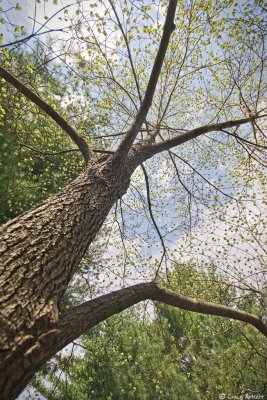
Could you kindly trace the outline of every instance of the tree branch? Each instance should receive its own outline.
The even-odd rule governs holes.
[[[116,154],[120,157],[125,157],[132,145],[146,117],[151,106],[156,87],[163,63],[168,46],[171,35],[175,28],[174,20],[177,3],[177,0],[170,0],[162,36],[159,47],[152,70],[149,80],[144,98],[138,113],[133,123],[129,129],[127,133],[117,149]]]
[[[246,312],[241,310],[232,308],[228,306],[223,305],[204,301],[181,295],[174,293],[169,290],[161,288],[158,286],[156,286],[155,291],[155,297],[151,299],[185,310],[199,313],[209,315],[220,316],[226,318],[234,319],[242,322],[247,323],[253,326],[260,332],[267,337],[267,325],[265,325],[260,317]]]
[[[261,145],[257,143],[252,142],[244,138],[243,138],[236,134],[225,130],[226,129],[222,129],[221,131],[235,138],[239,141],[241,141],[245,143],[255,147],[258,148],[265,149],[266,151],[267,147],[267,146]]]
[[[135,285],[115,291],[71,308],[61,315],[56,336],[51,347],[48,348],[54,353],[61,349],[70,342],[98,324],[115,314],[119,313],[133,305],[141,301],[149,299],[173,306],[188,311],[234,319],[252,325],[267,338],[267,327],[263,322],[261,318],[252,314],[220,304],[212,303],[177,294],[166,289],[159,287],[157,283],[152,282]]]
[[[20,146],[23,147],[28,148],[28,149],[33,151],[38,154],[44,155],[45,156],[49,156],[60,155],[72,152],[76,152],[81,151],[77,148],[73,149],[68,149],[55,152],[42,151],[42,150],[37,149],[34,147],[23,143],[19,143]],[[94,153],[103,154],[114,154],[114,151],[109,150],[95,149],[90,150]]]
[[[127,50],[129,60],[131,67],[132,73],[134,78],[135,84],[140,102],[142,102],[142,98],[141,94],[138,80],[135,69],[134,65],[130,48],[127,36],[124,31],[123,27],[120,20],[114,4],[113,1],[109,0],[110,6],[111,6],[116,18],[117,22],[118,25],[122,34]]]
[[[63,29],[50,29],[48,30],[43,32],[35,32],[22,39],[16,40],[12,42],[7,43],[3,45],[0,45],[0,49],[13,46],[13,45],[17,45],[16,48],[20,45],[25,43],[31,39],[39,36],[44,35],[48,33],[50,34],[53,32],[61,32],[65,33],[66,31]],[[37,30],[39,31],[41,29]]]
[[[52,152],[44,151],[37,149],[34,147],[23,143],[19,143],[20,147],[24,147],[29,149],[30,150],[34,151],[35,153],[40,154],[44,156],[49,156],[60,155],[65,154],[71,152],[76,152],[80,150],[78,149],[68,149],[55,152]]]
[[[78,147],[82,154],[87,165],[92,155],[90,150],[88,144],[83,137],[79,135],[75,128],[72,127],[61,115],[42,99],[30,89],[27,87],[11,74],[6,70],[0,66],[0,76],[17,89],[21,93],[41,109],[53,119],[68,135]]]
[[[144,175],[145,179],[147,196],[147,200],[150,217],[156,230],[162,245],[163,252],[159,266],[158,271],[160,267],[164,258],[165,257],[167,252],[163,237],[157,224],[153,214],[151,201],[150,192],[149,178],[145,168],[143,164],[141,163],[140,165]]]
[[[193,129],[175,137],[162,142],[151,145],[147,145],[143,146],[142,151],[142,162],[163,151],[169,150],[171,148],[175,147],[204,134],[210,132],[223,130],[223,129],[237,126],[242,125],[255,120],[264,116],[253,115],[247,118],[232,120],[221,122],[216,124],[206,125]]]

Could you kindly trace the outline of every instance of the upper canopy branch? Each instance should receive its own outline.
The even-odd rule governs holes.
[[[188,141],[196,138],[199,136],[209,132],[220,131],[227,128],[238,126],[254,121],[258,118],[265,117],[263,116],[254,115],[249,117],[241,119],[233,120],[229,120],[224,122],[216,123],[218,124],[205,125],[191,130],[167,140],[155,144],[149,145],[144,145],[142,148],[142,162],[163,151],[165,151],[184,143]]]
[[[74,128],[55,110],[47,103],[31,90],[22,83],[10,73],[2,67],[0,65],[0,76],[8,82],[13,86],[21,93],[41,109],[53,119],[68,135],[78,147],[83,156],[86,163],[87,164],[92,154],[89,148],[88,144],[83,137],[79,135],[75,128]]]
[[[117,149],[116,154],[122,157],[126,156],[143,124],[151,106],[156,87],[163,63],[170,39],[171,35],[175,28],[174,20],[177,3],[177,0],[170,0],[168,9],[163,30],[163,32],[159,47],[152,70],[147,87],[143,101],[135,119],[124,138]]]

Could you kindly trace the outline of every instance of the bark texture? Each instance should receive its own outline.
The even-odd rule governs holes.
[[[88,147],[87,143],[69,123],[62,118],[53,108],[4,69],[0,67],[0,75],[57,122],[78,147],[88,165],[83,173],[72,183],[38,207],[9,222],[0,228],[0,394],[2,400],[12,400],[20,393],[41,365],[54,354],[75,338],[105,319],[144,299],[158,300],[188,310],[238,319],[251,324],[267,336],[266,327],[259,317],[220,306],[194,300],[170,293],[159,288],[153,283],[137,285],[107,295],[73,308],[62,316],[58,316],[58,303],[88,247],[100,229],[112,206],[127,190],[132,172],[141,163],[158,153],[179,145],[208,132],[216,131],[254,121],[257,116],[197,128],[160,143],[149,140],[136,144],[137,135],[145,120],[151,105],[171,35],[175,28],[174,21],[177,0],[170,0],[163,31],[162,37],[143,101],[132,124],[114,155],[96,159]]]
[[[259,317],[237,309],[233,309],[227,306],[212,303],[174,293],[159,286],[154,282],[148,282],[121,289],[89,301],[75,307],[71,308],[61,315],[57,324],[53,326],[52,324],[46,328],[46,332],[40,335],[33,345],[24,353],[22,362],[25,369],[22,380],[18,380],[17,374],[14,370],[4,389],[1,399],[13,399],[23,389],[25,385],[42,364],[69,343],[99,323],[114,315],[143,300],[149,299],[158,301],[184,310],[211,315],[213,315],[235,319],[252,325],[267,338],[267,327]]]
[[[62,321],[59,322],[57,305],[88,247],[100,229],[112,206],[126,191],[129,185],[131,175],[138,165],[155,154],[154,149],[158,144],[149,146],[144,142],[133,145],[126,158],[116,152],[112,155],[92,159],[82,174],[73,182],[54,196],[39,206],[2,226],[0,230],[0,386],[1,398],[10,400],[18,395],[41,365],[55,353],[90,326],[84,323],[72,331],[77,336],[72,336],[69,325],[62,330]],[[249,320],[246,315],[244,322],[251,323],[264,333],[266,329],[259,320]],[[205,133],[211,127],[205,127],[191,132],[193,136]],[[162,293],[157,299],[167,303],[168,295]],[[247,119],[227,122],[235,125],[248,122]],[[99,316],[94,317],[94,324],[100,322],[102,314],[99,309]],[[198,305],[195,311],[209,313],[205,307],[201,310]],[[188,133],[182,142],[192,139]],[[215,314],[234,318],[231,313],[226,314]],[[125,305],[129,304],[124,297]],[[157,148],[157,152],[165,149]]]
[[[40,343],[50,341],[57,331],[58,323],[58,313],[57,304],[77,268],[82,257],[102,225],[113,204],[124,194],[128,187],[130,178],[126,168],[122,168],[118,159],[114,162],[113,157],[103,158],[91,163],[89,167],[72,183],[38,207],[26,213],[2,226],[0,232],[0,260],[1,264],[0,285],[1,300],[0,317],[0,392],[3,399],[11,399],[20,392],[35,372],[39,362],[43,362],[44,357]]]
[[[93,161],[77,179],[64,189],[38,207],[3,225],[0,229],[0,260],[1,264],[0,287],[1,298],[0,319],[0,391],[2,400],[12,400],[21,392],[42,364],[74,339],[107,318],[145,299],[155,300],[190,311],[232,318],[251,324],[267,337],[267,327],[259,317],[221,305],[209,303],[176,294],[159,287],[153,282],[136,285],[105,295],[76,307],[59,316],[57,305],[86,250],[101,227],[112,206],[127,191],[132,173],[144,156],[139,145],[135,145],[131,150],[126,161],[122,164],[117,154]]]

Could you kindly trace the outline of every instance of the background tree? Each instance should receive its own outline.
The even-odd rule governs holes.
[[[85,169],[75,180],[39,206],[2,226],[1,259],[4,268],[1,275],[2,307],[1,321],[2,355],[2,381],[4,398],[13,398],[29,380],[42,363],[75,338],[108,317],[144,299],[157,300],[189,310],[224,316],[249,322],[266,335],[266,326],[260,317],[246,313],[234,308],[194,300],[166,291],[153,282],[125,288],[69,309],[58,316],[58,304],[79,267],[80,261],[115,204],[115,221],[122,238],[132,242],[133,236],[126,232],[122,197],[129,188],[131,176],[138,181],[137,167],[142,167],[147,198],[145,202],[139,186],[134,189],[140,198],[132,197],[124,206],[129,209],[128,230],[136,210],[131,207],[132,203],[147,205],[148,215],[160,240],[162,251],[154,275],[163,279],[167,276],[170,253],[167,243],[177,239],[171,234],[185,228],[190,230],[205,207],[217,207],[226,201],[221,198],[233,198],[234,190],[222,188],[226,181],[233,183],[232,170],[240,158],[246,156],[264,166],[265,135],[259,121],[264,117],[263,93],[266,85],[263,80],[264,50],[264,32],[263,3],[237,5],[230,1],[203,3],[186,1],[180,4],[174,24],[176,0],[168,3],[160,2],[153,7],[145,2],[138,6],[129,1],[122,5],[112,1],[102,2],[99,8],[95,2],[79,2],[75,15],[65,14],[65,20],[70,23],[68,40],[52,37],[45,44],[53,57],[57,56],[66,64],[60,75],[60,80],[69,79],[69,87],[78,91],[81,103],[85,103],[84,123],[80,128],[70,112],[69,117],[63,117],[56,108],[48,104],[49,99],[26,86],[3,67],[0,68],[0,76],[51,117],[63,130],[79,149],[86,163]],[[160,228],[153,213],[160,205],[151,198],[153,191],[161,202],[161,211],[157,216],[157,220],[165,219]],[[133,264],[123,240],[126,252],[123,270],[123,282],[129,266]],[[217,165],[230,159],[227,166],[215,185]],[[94,114],[93,109],[96,115],[106,116],[93,129],[88,114]],[[141,220],[134,221],[134,232],[138,235],[146,231]],[[164,185],[172,211],[168,212],[166,207],[167,201],[159,196]],[[174,172],[174,178],[162,179],[165,170]],[[149,178],[153,171],[157,171],[152,190]],[[154,239],[149,231],[141,240]],[[248,162],[245,175],[253,165]],[[179,154],[173,149],[179,145]],[[193,172],[188,177],[188,168]],[[208,170],[210,179],[205,176]],[[93,259],[93,246],[90,250]]]

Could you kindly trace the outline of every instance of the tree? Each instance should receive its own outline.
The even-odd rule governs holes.
[[[2,304],[1,311],[1,391],[3,398],[13,399],[23,388],[42,364],[64,346],[98,323],[140,301],[147,299],[156,300],[188,310],[237,319],[251,324],[266,336],[267,327],[259,316],[234,308],[181,296],[162,288],[154,281],[123,288],[67,310],[59,315],[58,304],[76,271],[88,247],[92,243],[112,208],[128,190],[132,174],[140,165],[144,174],[148,199],[148,210],[163,247],[163,257],[166,257],[166,247],[152,211],[149,181],[146,168],[149,160],[166,151],[177,177],[183,186],[178,160],[186,161],[172,150],[187,142],[186,158],[193,156],[198,146],[202,147],[201,162],[209,161],[209,168],[220,159],[219,154],[240,156],[238,144],[241,145],[249,160],[264,164],[265,137],[260,122],[264,116],[263,93],[265,88],[263,80],[264,50],[263,33],[264,21],[261,15],[264,6],[262,2],[239,6],[230,1],[204,3],[184,1],[176,14],[177,1],[171,0],[167,5],[163,2],[158,3],[158,13],[146,3],[135,7],[130,0],[121,10],[115,1],[101,2],[101,10],[96,9],[96,3],[90,3],[91,11],[84,11],[83,2],[79,2],[76,17],[70,17],[73,49],[67,51],[68,40],[60,51],[66,63],[70,63],[75,54],[74,67],[77,91],[83,86],[93,94],[98,107],[108,110],[108,118],[101,126],[106,140],[110,130],[117,124],[119,132],[113,134],[113,148],[93,149],[87,139],[86,117],[80,133],[46,100],[4,68],[0,66],[0,76],[56,122],[80,150],[86,165],[83,172],[72,182],[40,205],[1,226],[1,241],[0,254],[2,266],[1,281]],[[188,209],[193,213],[192,201],[199,197],[184,185],[189,197]],[[76,48],[82,41],[86,50],[86,57]],[[99,130],[92,130],[92,139],[100,139]],[[48,44],[52,54],[54,42],[52,38]],[[227,141],[221,139],[221,134],[227,135]],[[211,138],[202,136],[215,132]],[[194,99],[188,96],[194,90]]]
[[[264,338],[259,339],[255,330],[248,326],[240,327],[237,323],[227,320],[220,324],[219,318],[204,316],[197,314],[191,315],[187,312],[158,304],[152,320],[144,318],[143,309],[129,310],[111,318],[83,336],[82,340],[74,343],[74,347],[83,351],[78,355],[73,351],[68,355],[62,354],[45,368],[44,383],[41,374],[34,384],[44,396],[53,400],[66,399],[152,399],[156,398],[163,399],[189,399],[213,399],[220,393],[230,393],[237,396],[252,393],[259,395],[264,393],[266,381],[265,374],[266,367],[265,342]],[[210,300],[228,305],[236,301],[237,291],[230,285],[222,285],[222,279],[214,267],[202,272],[194,266],[176,266],[170,276],[170,287],[192,297],[206,297]],[[249,312],[256,312],[257,302],[243,293],[242,308]],[[210,291],[207,296],[207,283]],[[214,285],[208,285],[212,281]],[[254,342],[256,347],[252,347]]]

